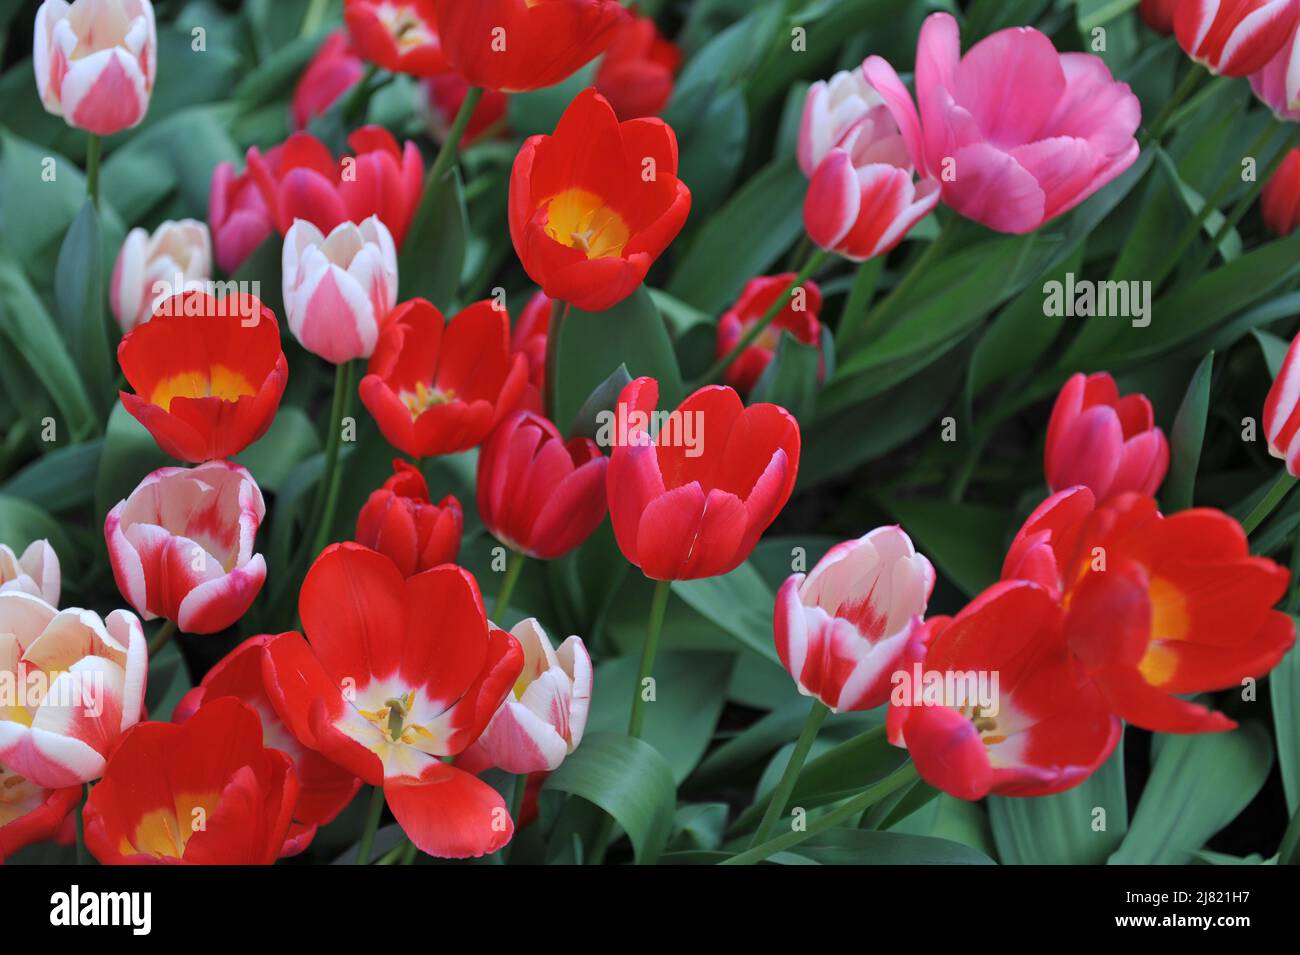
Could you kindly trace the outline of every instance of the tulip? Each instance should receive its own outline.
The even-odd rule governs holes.
[[[360,511],[356,529],[357,542],[390,558],[405,578],[456,559],[461,545],[463,518],[461,506],[454,496],[448,494],[436,505],[431,503],[427,483],[418,468],[396,458],[393,462],[394,473],[381,488],[372,493]]]
[[[49,604],[58,607],[61,589],[61,572],[57,554],[46,539],[31,542],[20,557],[7,545],[0,543],[0,592],[19,591],[40,597]]]
[[[1128,493],[1099,506],[1088,488],[1076,487],[1052,496],[1032,514],[1014,540],[1004,567],[1003,578],[1028,579],[1057,595],[1068,611],[1064,632],[1070,650],[1116,715],[1153,732],[1183,733],[1231,730],[1234,721],[1179,697],[1228,688],[1271,671],[1295,642],[1295,622],[1273,607],[1286,592],[1290,572],[1270,560],[1250,555],[1246,536],[1235,519],[1213,509],[1192,509],[1165,518],[1150,497]]]
[[[822,304],[822,292],[814,282],[808,280],[791,298],[758,338],[727,367],[725,383],[741,392],[748,393],[752,390],[774,357],[783,332],[788,332],[802,343],[820,348],[821,326],[818,318]],[[781,275],[755,278],[748,282],[738,300],[721,318],[718,325],[716,355],[720,358],[730,353],[743,336],[759,321],[796,278],[794,272]],[[820,369],[824,374],[824,360]]]
[[[449,65],[473,86],[509,92],[521,92],[555,85],[572,75],[606,49],[615,37],[615,30],[630,19],[619,0],[476,0],[472,4],[457,0],[434,0],[438,30]]]
[[[1260,200],[1260,208],[1264,223],[1272,232],[1280,236],[1290,236],[1300,224],[1300,148],[1289,153],[1264,187]]]
[[[944,202],[963,215],[1003,233],[1028,233],[1079,204],[1127,169],[1140,153],[1134,134],[1140,123],[1140,103],[1126,84],[1115,82],[1102,59],[1089,54],[1058,54],[1048,37],[1031,28],[1006,29],[983,39],[961,57],[958,25],[950,14],[934,13],[924,23],[918,45],[916,85],[920,114],[895,71],[884,59],[872,56],[865,63],[868,79],[886,102],[923,177],[940,180]]]
[[[671,128],[656,118],[619,123],[608,101],[589,88],[572,101],[552,136],[535,136],[526,140],[514,162],[510,183],[509,218],[512,241],[526,271],[550,298],[565,301],[586,312],[604,311],[631,295],[644,279],[651,265],[681,231],[690,209],[690,191],[677,177],[678,158],[676,138]],[[564,0],[552,0],[541,7],[558,6]]]
[[[774,620],[775,645],[782,663],[794,678],[800,694],[818,699],[834,712],[866,710],[886,703],[891,693],[891,679],[906,654],[919,652],[917,632],[936,579],[931,562],[916,552],[909,537],[897,526],[879,528],[856,540],[839,543],[826,554],[809,575],[795,574],[788,578],[777,593]]]
[[[505,419],[484,444],[478,459],[476,498],[483,523],[490,533],[516,552],[546,560],[557,558],[581,545],[603,521],[607,509],[605,487],[608,462],[594,440],[578,437],[566,442],[554,424],[536,412],[522,410]]]
[[[311,221],[297,220],[286,236],[282,253],[283,296],[289,328],[305,349],[336,365],[374,353],[381,325],[395,306],[398,286],[397,253],[391,234],[379,218],[372,215],[358,225],[342,221],[326,237]]]
[[[617,28],[594,78],[595,87],[610,103],[620,120],[657,116],[666,107],[672,95],[675,75],[681,64],[682,56],[678,47],[661,34],[653,18],[638,15]]]
[[[427,111],[427,122],[431,137],[440,143],[446,143],[459,110],[470,90],[469,84],[457,73],[448,71],[427,78],[422,84]],[[472,112],[460,142],[460,147],[465,147],[487,136],[504,130],[509,104],[508,95],[497,91],[486,89]]]
[[[298,797],[292,808],[292,820],[280,856],[287,857],[301,853],[309,846],[319,828],[334,820],[350,802],[360,787],[360,779],[313,751],[302,746],[276,714],[266,690],[263,671],[267,657],[265,649],[273,636],[259,635],[244,641],[210,669],[199,685],[186,693],[177,704],[173,713],[173,722],[183,723],[191,719],[207,702],[227,697],[237,698],[258,716],[265,745],[290,757],[299,785]]]
[[[365,73],[365,64],[352,48],[347,31],[339,30],[330,34],[319,48],[299,80],[294,92],[291,105],[294,128],[300,130],[305,129],[314,117],[323,115],[337,100],[360,82]]]
[[[73,608],[59,611],[40,598],[20,591],[0,592],[0,674],[18,694],[17,704],[0,707],[0,764],[43,789],[60,789],[97,779],[122,734],[141,718],[144,700],[148,652],[140,622],[132,613],[116,609],[104,619],[89,611]]]
[[[1141,18],[1151,30],[1167,35],[1174,33],[1174,24],[1175,12],[1181,0],[1141,0],[1139,11]]]
[[[56,839],[65,844],[71,842],[74,834],[69,824],[72,820],[72,814],[82,797],[82,788],[78,786],[50,789],[39,786],[0,765],[0,863],[20,850],[30,845]]]
[[[842,148],[851,135],[866,123],[880,123],[878,110],[885,102],[867,81],[864,68],[837,72],[829,81],[821,80],[813,83],[806,95],[797,149],[797,157],[800,167],[806,176],[811,177],[830,151],[835,148]],[[893,135],[899,135],[895,126]]]
[[[212,274],[212,244],[207,225],[191,218],[178,221],[165,221],[151,234],[143,228],[135,228],[128,233],[113,270],[109,295],[110,306],[124,334],[151,317],[154,309],[165,300],[186,291],[205,291]]]
[[[156,76],[157,38],[154,11],[150,0],[77,0],[70,4],[61,0],[44,0],[36,15],[33,43],[33,62],[38,90],[46,111],[63,117],[70,126],[104,137],[138,125],[147,111]]]
[[[491,853],[509,841],[513,830],[502,797],[486,783],[441,759],[461,753],[478,738],[519,677],[525,659],[516,639],[488,623],[476,582],[466,570],[447,564],[405,579],[389,559],[352,542],[328,546],[306,575],[298,603],[307,639],[293,632],[273,638],[267,646],[266,681],[276,711],[300,741],[375,786],[380,786],[399,825],[421,852],[440,857],[463,858]]]
[[[336,162],[328,148],[308,133],[298,132],[263,156],[255,146],[247,154],[248,167],[279,232],[286,235],[297,219],[307,220],[327,234],[344,221],[359,223],[371,216],[378,216],[391,234],[396,246],[400,247],[417,208],[423,188],[423,160],[415,144],[408,141],[401,150],[390,132],[379,126],[364,126],[352,132],[347,140],[355,155]]]
[[[1174,31],[1179,44],[1190,57],[1217,75],[1244,77],[1261,69],[1278,53],[1300,20],[1300,4],[1295,0],[1181,0],[1175,12]]]
[[[593,677],[592,661],[580,637],[570,635],[556,651],[536,618],[526,618],[510,630],[523,650],[524,664],[520,677],[477,741],[463,755],[457,765],[494,766],[511,773],[524,774],[554,770],[580,745],[589,711]]]
[[[345,0],[344,17],[354,45],[361,57],[391,72],[427,76],[448,70],[448,64],[441,48],[434,12],[434,0],[378,0]]]
[[[243,263],[275,230],[273,219],[257,185],[248,171],[236,176],[232,163],[222,161],[214,170],[210,192],[209,219],[217,264],[226,273],[235,273]]]
[[[107,514],[104,532],[114,576],[121,593],[146,621],[161,617],[175,622],[182,632],[207,635],[229,628],[247,611],[266,579],[265,558],[253,552],[255,535],[266,513],[262,493],[247,470],[228,461],[211,461],[194,468],[162,468],[147,476],[125,501],[121,501]]]
[[[1300,121],[1300,22],[1276,55],[1260,70],[1249,75],[1249,82],[1256,96],[1271,109],[1280,121],[1287,122]]]
[[[529,299],[514,328],[511,341],[511,352],[524,355],[528,364],[528,384],[526,388],[527,394],[520,407],[525,407],[542,413],[542,397],[545,385],[545,362],[550,322],[554,304],[543,292],[538,291]]]
[[[271,424],[287,382],[288,366],[280,345],[278,324],[272,312],[251,296],[218,300],[203,293],[188,293],[162,302],[149,322],[139,325],[123,338],[116,353],[125,377],[135,393],[119,392],[124,407],[149,430],[162,450],[173,457],[193,463],[234,456],[263,435]]]
[[[207,703],[183,724],[147,722],[128,733],[110,759],[102,781],[91,790],[84,811],[86,848],[102,864],[272,865],[280,855],[300,789],[291,758],[283,752],[264,745],[262,724],[255,712],[237,699],[227,697]]]
[[[1300,440],[1296,440],[1300,432],[1300,363],[1300,335],[1290,345],[1285,359],[1268,393],[1265,406],[1263,422],[1270,454],[1285,461],[1288,472],[1294,476],[1300,475]],[[0,579],[4,574],[0,568]]]
[[[618,431],[602,440],[609,428],[603,427],[596,440],[614,447],[606,477],[610,517],[622,554],[649,578],[662,581],[705,578],[728,573],[744,562],[792,493],[799,463],[800,435],[798,423],[784,408],[762,403],[744,406],[733,388],[712,385],[694,392],[670,416],[656,411],[659,388],[654,378],[639,378],[628,384],[619,397],[613,425]],[[661,425],[652,439],[649,427],[652,418]]]
[[[418,299],[400,305],[392,314],[358,389],[363,403],[375,419],[383,435],[393,446],[415,458],[457,453],[479,445],[521,399],[528,372],[525,357],[509,353],[509,315],[485,300],[468,307],[448,323],[431,303]]]
[[[1154,426],[1152,406],[1144,395],[1134,394],[1121,398],[1113,378],[1104,372],[1091,375],[1075,374],[1062,389],[1053,408],[1046,441],[1045,466],[1048,486],[1055,492],[1076,485],[1089,486],[1098,502],[1129,491],[1152,495],[1159,489],[1169,466],[1169,447],[1163,432]]]
[[[976,800],[988,795],[1041,796],[1068,790],[1085,779],[1107,759],[1121,739],[1122,725],[1071,660],[1063,636],[1062,610],[1046,590],[1024,580],[995,584],[953,618],[933,618],[924,625],[925,658],[901,670],[887,717],[887,732],[894,745],[905,745],[922,779],[959,799]],[[986,677],[985,689],[996,693],[984,701],[969,680],[970,674]],[[915,684],[918,675],[935,690]],[[951,684],[953,695],[936,690]]]

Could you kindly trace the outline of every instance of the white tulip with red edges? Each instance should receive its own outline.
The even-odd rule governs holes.
[[[536,618],[522,620],[510,631],[524,651],[524,668],[512,691],[493,716],[485,731],[463,756],[464,763],[476,768],[493,766],[517,774],[556,770],[581,742],[589,710],[593,678],[592,662],[581,638],[572,635],[555,650]]]
[[[1300,18],[1300,0],[1181,0],[1174,14],[1174,31],[1179,44],[1188,55],[1217,75],[1243,77],[1262,69],[1282,48]]]
[[[0,680],[12,681],[18,697],[0,699],[0,764],[40,786],[51,790],[97,780],[122,734],[140,720],[143,710],[147,665],[146,644],[139,618],[125,610],[116,610],[103,619],[93,612],[74,608],[59,611],[39,597],[17,591],[0,593]]]
[[[1265,405],[1263,423],[1270,453],[1274,456],[1285,461],[1288,472],[1293,476],[1300,477],[1300,335],[1291,343],[1284,361],[1268,393]]]
[[[229,461],[211,461],[193,468],[167,467],[149,474],[130,496],[110,510],[105,523],[105,537],[114,574],[121,593],[147,621],[161,617],[175,622],[183,633],[213,634],[232,625],[246,612],[265,582],[266,566],[263,555],[253,553],[255,535],[265,515],[264,496],[247,470]]]
[[[282,258],[283,292],[286,315],[291,331],[306,349],[336,365],[356,358],[371,357],[377,341],[380,325],[396,303],[398,280],[396,249],[390,231],[377,216],[370,216],[359,224],[343,221],[326,236],[313,223],[297,219],[285,236]]]
[[[815,697],[834,712],[867,710],[888,702],[892,688],[892,677],[905,659],[919,658],[920,626],[936,578],[928,559],[916,552],[908,535],[898,526],[886,526],[831,548],[809,575],[792,574],[777,592],[773,632],[779,657],[804,696]]]
[[[838,72],[828,81],[823,80],[812,84],[806,96],[797,149],[798,162],[805,175],[811,177],[826,155],[831,149],[842,145],[850,134],[863,124],[877,107],[883,106],[884,101],[868,82],[862,68]]]
[[[197,220],[164,221],[152,234],[142,228],[132,229],[126,237],[115,264],[110,287],[110,306],[124,334],[150,318],[157,304],[183,292],[205,290],[212,275],[212,244],[208,226]]]
[[[0,544],[0,592],[20,591],[40,597],[53,606],[58,606],[61,589],[61,571],[57,555],[46,539],[31,542],[20,557],[8,545]]]
[[[146,114],[155,82],[157,41],[154,11],[150,0],[78,0],[70,4],[62,0],[45,0],[36,14],[33,45],[33,63],[40,97],[47,112],[63,116],[68,125],[104,137],[137,125]]]

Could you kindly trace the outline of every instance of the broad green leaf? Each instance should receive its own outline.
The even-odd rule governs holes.
[[[1214,353],[1210,351],[1197,368],[1174,422],[1170,437],[1170,468],[1160,494],[1164,512],[1171,513],[1190,508],[1193,502],[1195,482],[1204,440],[1209,405]]]
[[[28,501],[0,493],[0,543],[8,544],[19,555],[33,541],[42,539],[49,540],[56,552],[63,554],[66,560],[69,553],[64,533],[59,523],[44,510]]]
[[[319,438],[311,421],[299,407],[282,406],[265,435],[238,455],[235,460],[248,469],[264,492],[277,492],[299,462],[321,450]]]
[[[1005,538],[1013,529],[1005,511],[976,504],[955,504],[945,501],[930,501],[917,498],[905,499],[888,498],[880,502],[913,539],[918,549],[935,564],[943,575],[954,583],[969,597],[973,597],[998,579],[1001,571],[1000,563],[1005,552]]]
[[[62,514],[93,504],[95,479],[104,445],[103,439],[95,439],[85,443],[59,448],[32,462],[0,487],[0,493],[26,500],[54,514]]]
[[[847,865],[994,865],[994,861],[985,854],[968,846],[945,839],[887,831],[883,832],[839,827],[814,835],[794,848],[794,853],[822,864]]]
[[[451,317],[450,309],[457,299],[462,271],[464,264],[469,226],[459,170],[453,168],[439,183],[425,192],[401,248],[398,271],[402,300],[425,297]]]
[[[1293,647],[1269,675],[1269,684],[1272,714],[1277,743],[1279,765],[1288,811],[1294,815],[1300,808],[1300,649]]]
[[[159,449],[151,434],[118,402],[110,413],[95,483],[95,510],[100,519],[119,501],[125,499],[150,472],[175,462]]]
[[[773,661],[778,661],[772,635],[772,616],[775,597],[751,564],[747,562],[729,574],[705,579],[676,581],[671,585],[675,595],[748,648]]]
[[[106,294],[103,249],[98,212],[90,199],[86,199],[64,238],[57,261],[55,283],[55,311],[64,340],[100,415],[106,418],[113,401],[112,379],[116,366],[110,352],[105,303]]]
[[[817,395],[819,374],[823,361],[821,347],[802,343],[786,330],[781,336],[776,352],[756,384],[749,398],[749,403],[767,402],[785,408],[799,420],[810,420]]]
[[[600,430],[600,416],[615,409],[619,397],[624,387],[633,380],[625,364],[620,364],[608,378],[594,389],[578,411],[568,433],[569,438],[581,436],[594,439]]]

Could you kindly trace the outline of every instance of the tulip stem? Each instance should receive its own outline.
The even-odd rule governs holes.
[[[511,839],[500,851],[500,860],[503,865],[508,862],[511,850],[518,834],[521,814],[528,782],[528,773],[520,773],[515,775],[509,810],[514,827],[514,831]]]
[[[558,376],[558,360],[561,329],[569,313],[570,305],[566,302],[557,302],[552,305],[552,312],[548,323],[544,369],[543,394],[543,406],[548,417],[554,422],[557,414]]]
[[[168,645],[178,632],[178,624],[172,620],[166,620],[149,643],[147,651],[150,659],[157,655],[160,651]]]
[[[814,276],[826,261],[830,253],[823,249],[817,248],[785,290],[771,305],[763,316],[751,326],[730,351],[711,366],[701,377],[697,383],[697,387],[716,382],[739,356],[758,338],[777,317],[795,293],[797,289]]]
[[[776,853],[792,847],[820,833],[833,828],[874,806],[891,794],[910,784],[918,778],[914,764],[909,760],[891,775],[866,789],[857,796],[841,804],[838,808],[808,824],[805,830],[786,833],[736,855],[720,863],[724,865],[748,865],[763,861]]]
[[[770,836],[778,820],[782,816],[809,753],[823,723],[831,711],[819,699],[814,698],[800,735],[786,765],[784,772],[772,794],[771,799],[750,844],[751,849],[765,842]]]
[[[408,842],[408,844],[404,847],[399,864],[404,866],[413,864],[419,853],[418,847],[412,842]]]
[[[342,432],[341,423],[349,408],[351,394],[352,362],[346,361],[336,365],[336,377],[327,435],[326,453],[321,482],[316,498],[313,544],[309,556],[313,561],[328,543],[339,494],[342,470],[339,466]]]
[[[102,140],[100,136],[91,133],[88,138],[86,161],[85,181],[87,194],[97,210],[99,207],[99,175],[102,150]]]
[[[383,785],[374,786],[364,827],[358,847],[357,865],[369,865],[372,849],[383,812],[385,801]]]
[[[500,626],[503,613],[508,610],[509,601],[527,558],[525,554],[512,550],[509,555],[504,579],[501,588],[493,605],[491,617],[492,621]]]
[[[645,715],[644,683],[651,677],[671,588],[671,581],[662,580],[657,582],[652,600],[648,623],[647,638],[644,646],[634,693],[628,731],[628,735],[635,738],[641,738]]]
[[[1271,514],[1297,483],[1297,479],[1288,472],[1284,470],[1279,477],[1260,501],[1242,522],[1243,531],[1248,535],[1254,532],[1265,519]]]
[[[958,219],[954,217],[941,227],[939,234],[925,249],[908,268],[906,274],[882,300],[874,306],[852,336],[853,340],[869,341],[871,333],[877,330],[897,305],[927,273],[934,262],[938,260],[951,241],[958,228]]]
[[[444,142],[426,179],[424,191],[426,201],[433,193],[442,177],[455,162],[461,140],[477,105],[484,91],[481,87],[471,87],[467,92]]]
[[[345,123],[351,123],[367,103],[373,91],[371,85],[380,69],[374,63],[368,65],[363,75],[351,89],[341,108],[340,115]]]
[[[92,863],[86,846],[84,830],[84,812],[91,790],[91,784],[88,782],[84,784],[82,797],[75,812],[76,854],[76,865],[88,865]]]
[[[1184,101],[1192,95],[1209,74],[1201,65],[1193,62],[1191,67],[1173,92],[1163,108],[1148,127],[1139,141],[1139,149],[1145,149],[1152,144],[1159,141],[1170,121]]]

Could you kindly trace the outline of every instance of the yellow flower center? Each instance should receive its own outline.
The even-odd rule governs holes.
[[[212,792],[201,794],[183,794],[178,796],[174,807],[159,808],[147,813],[141,818],[131,839],[122,841],[121,850],[124,854],[143,854],[169,858],[182,858],[189,840],[195,832],[204,831],[211,816],[220,802],[220,792]]]
[[[199,370],[181,373],[160,381],[155,387],[149,399],[152,404],[170,410],[171,402],[176,398],[193,398],[216,397],[226,401],[234,402],[241,398],[255,395],[258,391],[243,375],[223,366],[217,365],[206,371]]]
[[[548,219],[545,231],[550,238],[564,245],[584,252],[588,259],[620,257],[630,237],[629,227],[619,214],[603,204],[598,195],[582,189],[571,189],[550,198],[548,208]]]
[[[424,412],[435,406],[449,403],[456,399],[456,392],[452,389],[443,390],[426,384],[422,382],[416,382],[415,391],[403,391],[400,396],[413,418],[417,418]]]
[[[414,703],[414,691],[410,691],[403,696],[387,699],[382,708],[375,710],[360,710],[361,715],[390,737],[395,744],[399,742],[411,745],[420,739],[431,740],[434,736],[423,725],[407,722]]]

